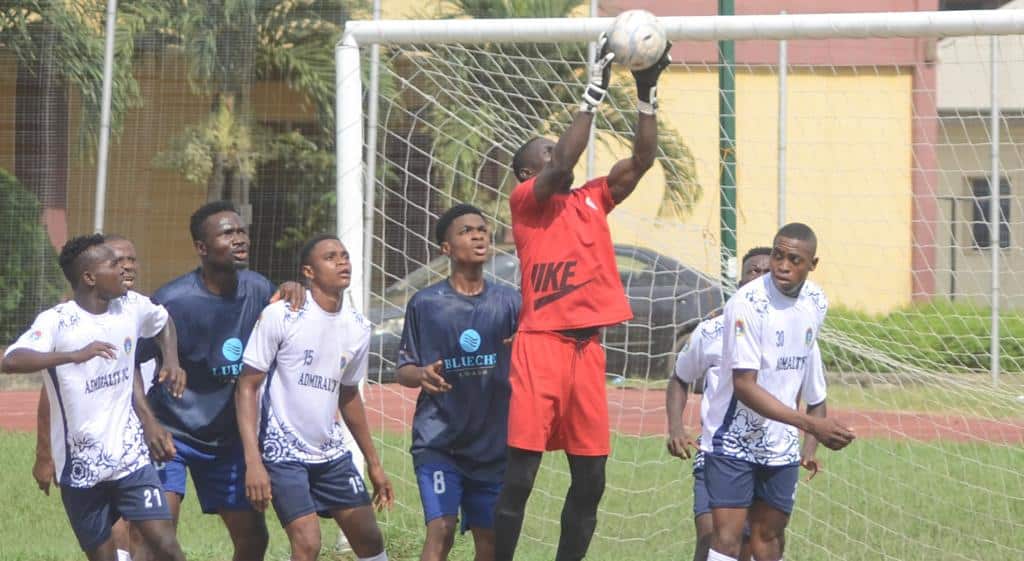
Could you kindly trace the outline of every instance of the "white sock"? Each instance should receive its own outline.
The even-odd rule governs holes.
[[[376,555],[371,557],[367,557],[363,558],[363,557],[358,558],[358,561],[389,561],[387,556],[386,551],[382,551],[382,552]]]
[[[738,561],[737,559],[718,552],[713,549],[710,549],[707,559],[709,561]]]
[[[129,552],[121,549],[117,549],[117,555],[118,561],[132,561],[132,558]]]

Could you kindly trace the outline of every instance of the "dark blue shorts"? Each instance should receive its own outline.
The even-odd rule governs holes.
[[[464,534],[469,528],[491,529],[494,525],[494,511],[502,483],[477,480],[465,477],[454,465],[437,463],[416,466],[415,470],[426,522],[445,516],[458,516],[461,507],[461,530]]]
[[[763,502],[787,514],[791,513],[794,505],[799,472],[799,464],[780,466],[767,466],[716,454],[705,454],[705,482],[711,508],[749,508],[755,499]]]
[[[693,487],[694,499],[693,506],[694,518],[704,514],[709,514],[711,511],[710,501],[706,486],[705,474],[703,468],[693,470],[693,478],[694,482]]]
[[[299,462],[269,462],[264,465],[271,479],[272,502],[282,527],[299,518],[315,512],[322,517],[329,518],[332,512],[369,505],[371,501],[362,476],[357,470],[349,452],[342,457],[323,463],[310,464]]]
[[[176,456],[158,468],[159,476],[165,490],[185,497],[187,472],[191,472],[198,499],[203,513],[212,514],[222,511],[252,510],[252,507],[246,498],[245,485],[245,468],[244,455],[240,447],[222,451],[217,454],[208,454],[195,449],[175,438]]]
[[[146,466],[118,480],[103,481],[90,488],[61,487],[61,498],[73,530],[83,551],[91,551],[110,539],[112,526],[119,517],[131,521],[158,520],[171,520],[171,514],[165,500],[159,478],[153,466]]]

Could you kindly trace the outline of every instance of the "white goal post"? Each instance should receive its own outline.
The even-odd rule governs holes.
[[[343,37],[335,49],[336,73],[336,144],[338,155],[336,162],[337,231],[359,269],[355,271],[350,292],[358,309],[363,309],[369,256],[364,255],[365,220],[363,210],[365,192],[363,91],[359,49],[371,45],[403,42],[425,44],[445,42],[464,43],[574,42],[592,40],[609,27],[613,18],[598,18],[401,20],[350,21],[346,23]],[[1024,34],[1024,10],[979,10],[973,11],[762,15],[728,16],[660,17],[659,21],[670,40],[724,40],[951,37],[955,36]]]

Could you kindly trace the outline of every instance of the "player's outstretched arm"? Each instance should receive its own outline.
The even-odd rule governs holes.
[[[691,458],[690,447],[696,448],[696,444],[686,432],[683,421],[683,415],[688,397],[688,384],[676,376],[671,376],[666,393],[666,410],[669,432],[666,445],[669,453],[673,456],[686,459]]]
[[[357,386],[347,386],[342,386],[339,396],[339,408],[343,419],[364,456],[368,467],[367,472],[374,489],[373,497],[374,506],[379,509],[392,507],[394,500],[394,493],[391,483],[383,469],[381,462],[370,434],[363,403]]]
[[[801,465],[810,472],[807,480],[810,481],[817,474],[821,467],[816,457],[818,442],[817,438],[809,433],[805,433],[804,440],[801,449]],[[827,411],[826,402],[824,401],[813,405],[807,405],[806,414],[809,416],[823,419],[827,417]]]
[[[48,397],[45,388],[41,388],[37,411],[37,424],[36,457],[32,471],[33,477],[39,487],[48,496],[50,485],[56,483],[55,465],[52,457],[50,433],[50,409]]]
[[[614,55],[608,49],[606,36],[602,33],[598,43],[598,57],[591,67],[590,80],[584,93],[580,107],[568,128],[560,137],[552,151],[550,161],[538,174],[534,183],[533,190],[537,202],[544,203],[555,193],[570,190],[573,180],[573,170],[587,145],[595,111],[605,96],[610,81],[611,65]]]
[[[851,430],[841,425],[833,419],[814,417],[788,407],[757,384],[757,370],[735,369],[733,373],[734,390],[737,398],[752,410],[766,418],[794,426],[815,437],[829,449],[840,450],[854,440],[855,436]]]
[[[114,360],[117,351],[114,346],[106,342],[94,341],[81,349],[69,352],[40,352],[22,348],[17,349],[9,353],[0,363],[0,371],[8,373],[32,373],[71,363],[79,364],[98,357]]]
[[[272,498],[269,476],[262,461],[257,434],[258,418],[258,391],[266,376],[266,373],[246,364],[236,383],[235,400],[236,417],[246,465],[246,494],[255,509],[262,512],[266,510]]]
[[[655,111],[657,106],[656,93],[657,82],[662,72],[671,62],[670,51],[672,43],[668,43],[658,62],[646,69],[633,72],[638,94],[638,122],[631,156],[616,163],[609,174],[608,183],[613,199],[617,205],[631,194],[642,177],[655,161],[657,146],[657,122]]]
[[[179,365],[178,348],[174,320],[168,319],[163,327],[154,340],[161,353],[162,360],[157,382],[162,384],[166,383],[167,390],[176,398],[182,397],[187,381],[187,374]]]
[[[142,425],[144,438],[152,459],[158,462],[165,462],[171,460],[177,452],[171,435],[160,423],[152,412],[145,394],[141,370],[136,366],[133,377],[133,407]]]

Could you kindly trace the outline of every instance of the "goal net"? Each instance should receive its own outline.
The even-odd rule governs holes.
[[[691,466],[665,453],[664,387],[687,331],[722,304],[723,261],[769,242],[781,222],[804,221],[818,232],[821,264],[812,275],[833,302],[821,339],[829,378],[829,413],[856,428],[858,440],[843,452],[819,451],[825,470],[811,482],[800,481],[786,555],[798,559],[980,559],[1024,556],[1024,375],[1024,277],[1018,276],[1024,170],[1018,140],[1022,132],[1024,39],[1007,33],[1006,21],[975,13],[954,18],[818,17],[748,17],[731,26],[663,17],[675,41],[673,63],[660,80],[658,161],[631,197],[609,216],[618,265],[635,319],[605,330],[613,447],[591,559],[678,559],[688,557],[693,548]],[[508,197],[515,182],[508,167],[513,152],[531,136],[558,136],[573,115],[586,80],[588,43],[609,20],[510,21],[358,22],[338,51],[339,69],[340,224],[349,246],[366,247],[365,308],[376,325],[370,375],[383,383],[367,388],[387,466],[397,485],[398,508],[385,517],[389,535],[400,544],[420,544],[423,521],[408,451],[416,393],[391,383],[405,302],[418,289],[444,278],[449,270],[431,236],[435,218],[453,203],[466,202],[482,207],[494,229],[495,256],[486,269],[493,280],[515,284],[519,278],[510,231]],[[635,90],[629,72],[616,69],[610,94],[597,115],[593,143],[575,171],[577,181],[607,173],[614,161],[629,154],[636,117]],[[563,457],[548,454],[529,506],[517,559],[549,559],[554,555],[568,473]],[[994,66],[1000,94],[1000,267],[998,384],[990,369],[993,250],[988,179],[992,176],[990,83]],[[723,151],[735,157],[735,225],[723,226]],[[737,38],[735,66],[720,65],[716,39]],[[779,39],[788,39],[785,84],[780,105]],[[723,260],[723,233],[736,236],[739,246]],[[719,76],[733,74],[734,91],[720,97]],[[471,539],[457,545],[455,558],[470,559]],[[728,119],[735,121],[734,148],[720,143],[720,134],[733,134]],[[687,424],[696,427],[697,403],[690,401]],[[372,58],[371,43],[379,43],[379,63]]]

